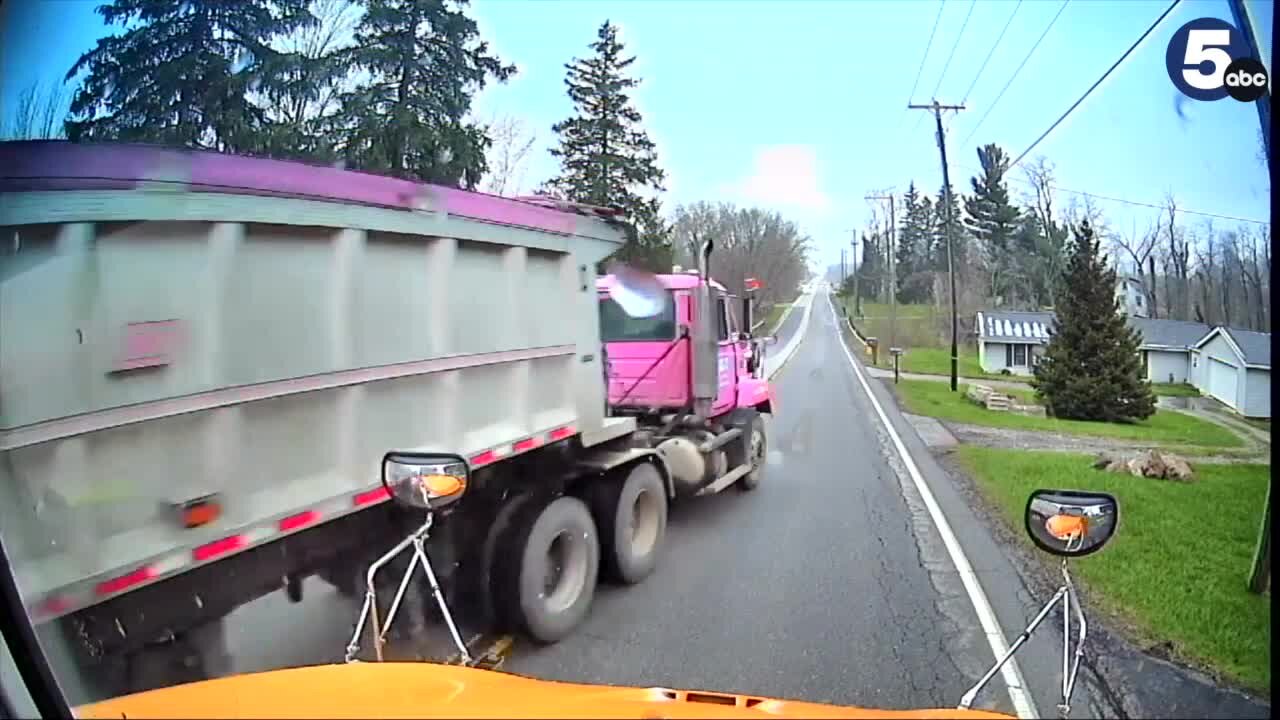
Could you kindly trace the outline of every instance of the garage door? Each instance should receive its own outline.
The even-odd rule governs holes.
[[[1235,366],[1214,358],[1209,358],[1209,393],[1234,409],[1236,405],[1238,372]]]

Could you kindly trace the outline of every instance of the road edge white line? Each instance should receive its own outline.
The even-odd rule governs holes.
[[[816,291],[807,294],[808,300],[805,305],[800,327],[794,336],[783,349],[781,354],[775,358],[765,357],[766,368],[765,373],[767,379],[772,379],[782,368],[798,348],[808,328],[813,303],[816,297]],[[771,359],[777,360],[771,370],[768,366]]]
[[[910,453],[887,416],[845,342],[839,327],[839,316],[827,291],[828,304],[837,322],[837,338],[855,374],[904,463],[929,512],[930,517],[942,540],[970,599],[994,656],[993,661],[1003,657],[1009,647],[981,584],[948,522]],[[1011,701],[1020,719],[1029,720],[1040,717],[1015,659],[1011,657],[1001,671]]]

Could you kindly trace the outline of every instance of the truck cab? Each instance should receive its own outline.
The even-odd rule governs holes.
[[[618,280],[613,274],[598,278],[601,340],[605,350],[609,405],[616,414],[659,414],[691,406],[693,399],[692,381],[695,358],[694,330],[700,316],[698,304],[704,296],[710,304],[708,332],[715,345],[716,389],[708,417],[717,418],[742,407],[772,412],[773,398],[768,382],[763,378],[763,338],[753,337],[750,327],[752,303],[751,290],[744,293],[740,312],[734,312],[735,296],[713,279],[707,278],[705,296],[697,292],[704,282],[697,270],[653,276],[666,296],[660,312],[650,317],[632,317],[608,293]]]

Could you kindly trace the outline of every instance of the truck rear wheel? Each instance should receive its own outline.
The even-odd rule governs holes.
[[[586,617],[593,599],[599,570],[600,548],[596,526],[586,505],[576,497],[562,496],[546,502],[528,502],[513,521],[507,553],[501,553],[495,570],[496,602],[505,606],[506,620],[538,643],[551,644],[565,637]]]
[[[635,584],[643,580],[654,570],[665,533],[667,518],[666,492],[661,474],[651,463],[644,462],[633,466],[620,478],[610,478],[593,486],[590,495],[593,514],[599,529],[603,554],[602,571],[608,579],[626,584]]]

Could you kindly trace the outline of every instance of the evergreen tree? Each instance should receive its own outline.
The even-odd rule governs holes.
[[[977,152],[983,175],[971,179],[973,196],[964,198],[965,213],[964,224],[977,242],[986,264],[989,275],[988,291],[991,296],[1008,304],[1017,288],[1018,267],[1015,255],[1011,252],[1013,239],[1019,225],[1020,213],[1018,208],[1011,203],[1004,178],[1008,168],[1009,158],[997,145],[991,144],[978,148]]]
[[[943,272],[947,271],[947,237],[949,229],[953,259],[956,268],[961,267],[964,250],[964,233],[958,195],[952,188],[950,194],[950,214],[951,222],[950,229],[947,224],[946,202],[947,194],[941,189],[932,207],[933,213],[931,238],[932,254],[934,261],[934,270]]]
[[[1074,239],[1060,285],[1055,327],[1043,357],[1034,370],[1033,386],[1051,414],[1060,418],[1114,422],[1146,419],[1155,412],[1154,398],[1149,385],[1142,379],[1142,366],[1138,351],[1140,338],[1121,314],[1114,294],[1115,272],[1107,264],[1089,222],[1085,221],[1073,229]]]
[[[551,128],[559,137],[559,146],[550,151],[561,163],[561,174],[546,185],[557,195],[576,202],[620,208],[636,232],[614,258],[656,271],[669,271],[671,262],[671,238],[659,216],[659,202],[652,196],[663,190],[664,172],[658,167],[655,147],[641,126],[642,116],[635,108],[628,91],[641,82],[625,73],[636,57],[626,57],[615,26],[607,21],[600,26],[596,41],[590,45],[594,55],[567,63],[566,86],[574,107],[574,115]]]
[[[426,182],[475,188],[486,169],[485,151],[489,142],[484,128],[466,120],[474,96],[492,78],[502,82],[515,73],[515,66],[505,65],[489,52],[488,44],[480,39],[476,23],[463,12],[466,0],[367,0],[367,8],[356,29],[356,44],[346,56],[352,68],[369,73],[370,80],[344,97],[341,124],[347,160],[355,167]]]
[[[897,293],[899,303],[913,303],[924,302],[930,299],[932,286],[927,275],[930,268],[930,249],[932,226],[928,216],[932,212],[928,196],[922,196],[912,182],[904,196],[904,210],[901,224],[897,234],[896,263]]]
[[[272,39],[315,20],[307,9],[307,0],[277,0],[269,4],[224,0],[184,3],[167,0],[115,0],[96,8],[106,24],[123,26],[125,32],[100,39],[95,48],[82,55],[65,76],[68,81],[87,69],[87,74],[72,101],[66,128],[68,139],[144,142],[228,151],[252,149],[265,123],[262,111],[248,98],[288,57],[268,46]]]

